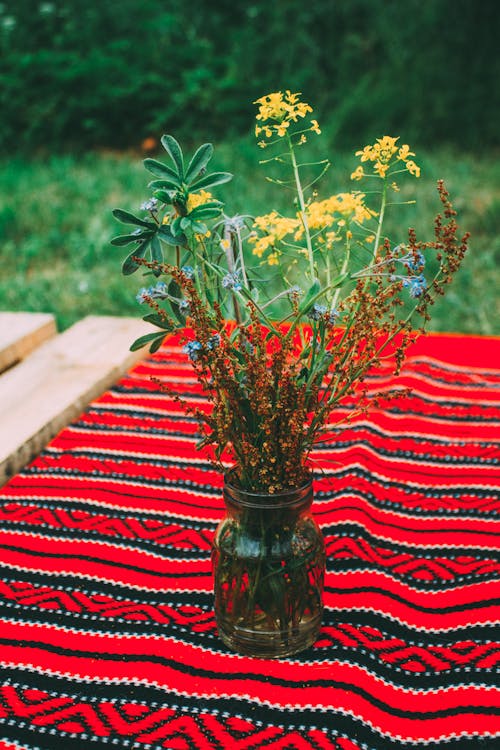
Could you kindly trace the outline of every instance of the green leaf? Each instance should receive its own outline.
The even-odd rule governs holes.
[[[158,190],[154,192],[154,197],[156,198],[163,203],[168,205],[172,204],[172,197],[173,197],[170,193],[165,190]]]
[[[163,135],[161,139],[161,143],[173,161],[177,169],[177,173],[180,180],[183,181],[184,177],[184,162],[181,148],[178,142],[170,135]]]
[[[170,225],[162,225],[158,231],[158,235],[160,239],[164,241],[168,244],[175,246],[181,245],[185,245],[186,241],[186,236],[183,234],[174,235],[171,230]]]
[[[132,242],[136,242],[141,239],[144,235],[143,233],[139,234],[125,235],[118,236],[112,239],[109,243],[115,246],[124,246]]]
[[[166,189],[177,192],[180,187],[172,180],[161,179],[152,181],[147,186],[154,189]]]
[[[164,334],[166,335],[161,335],[154,341],[152,343],[149,349],[150,353],[155,353],[160,347],[168,334]]]
[[[231,173],[223,172],[215,172],[205,176],[193,183],[190,187],[191,192],[194,192],[196,190],[205,189],[217,185],[225,183],[231,180],[233,176]]]
[[[236,358],[239,363],[243,365],[246,365],[246,359],[243,353],[239,350],[237,346],[232,346],[231,351],[232,355]]]
[[[127,211],[120,209],[115,209],[111,212],[115,218],[122,223],[135,225],[145,227],[151,229],[155,227],[154,223],[146,221],[135,216],[131,213]]]
[[[164,258],[162,249],[160,241],[157,235],[154,235],[151,242],[151,254],[152,260],[158,263],[163,263]],[[158,277],[162,272],[160,268],[156,268],[158,269],[153,269],[153,274]]]
[[[208,229],[207,225],[201,222],[197,221],[192,221],[194,222],[191,222],[192,229],[195,233],[203,235],[207,234],[208,230]]]
[[[140,336],[130,347],[130,351],[136,351],[140,349],[148,343],[153,342],[150,348],[151,353],[152,352],[157,350],[163,341],[167,334],[155,332]]]
[[[168,178],[169,181],[173,182],[176,188],[180,188],[182,180],[174,169],[155,159],[147,158],[143,162],[146,169],[153,174],[164,179]]]
[[[122,267],[122,271],[123,275],[130,275],[136,271],[139,267],[139,265],[134,259],[134,257],[138,257],[143,258],[149,246],[150,242],[150,238],[149,238],[143,242],[143,243],[133,250],[123,263]]]
[[[174,279],[172,279],[169,284],[167,290],[168,294],[172,297],[179,299],[182,297],[182,289]],[[175,302],[170,299],[170,306],[175,317],[179,322],[182,326],[185,325],[185,316],[180,312],[179,305]]]
[[[215,218],[221,215],[222,208],[222,204],[214,205],[205,204],[195,208],[189,213],[189,217],[196,220],[199,219],[204,219]]]
[[[185,173],[185,182],[189,183],[189,182],[197,177],[202,169],[204,169],[212,157],[213,153],[213,145],[208,143],[201,145],[192,158]]]
[[[341,274],[340,274],[332,280],[332,281],[329,288],[333,288],[341,286],[348,277],[350,275],[346,272]]]
[[[170,226],[172,235],[177,238],[178,236],[181,232],[182,228],[181,224],[184,217],[178,216],[171,222]]]
[[[299,312],[303,313],[308,310],[311,305],[320,292],[321,288],[319,280],[315,279],[313,283],[307,292],[302,302],[299,307]]]
[[[163,320],[161,316],[157,313],[151,313],[143,317],[143,320],[169,332],[174,330],[174,326],[171,320]]]

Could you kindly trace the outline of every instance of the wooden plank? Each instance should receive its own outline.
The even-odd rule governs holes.
[[[57,333],[55,319],[53,315],[45,313],[9,312],[0,312],[0,373],[23,359],[34,349]]]
[[[88,316],[61,334],[39,347],[20,363],[0,376],[0,484],[29,462],[60,430],[81,413],[92,399],[100,395],[145,353],[144,349],[133,353],[128,350],[130,345],[139,335],[155,330],[141,320],[102,316]]]

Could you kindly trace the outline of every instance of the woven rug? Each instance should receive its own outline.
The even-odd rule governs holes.
[[[315,450],[315,513],[325,535],[328,552],[324,624],[314,648],[284,660],[253,659],[231,653],[218,639],[214,620],[210,560],[211,537],[222,514],[221,478],[195,448],[197,424],[151,383],[150,375],[164,379],[188,400],[202,404],[203,398],[180,346],[169,346],[141,362],[52,441],[44,452],[0,491],[0,749],[5,750],[157,749],[376,750],[448,747],[452,750],[492,750],[500,747],[500,572],[499,547],[500,339],[430,335],[416,343],[397,383],[412,388],[412,394],[354,420],[335,440]],[[370,388],[390,388],[391,379],[381,370],[371,378]]]

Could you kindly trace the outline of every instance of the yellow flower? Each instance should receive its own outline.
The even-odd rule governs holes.
[[[221,248],[225,251],[229,250],[231,246],[230,240],[228,239],[222,239],[220,243]]]
[[[278,125],[275,126],[275,130],[277,134],[279,137],[283,137],[285,135],[290,124],[290,122],[286,120],[283,121],[283,122]]]
[[[264,123],[269,120],[278,123],[273,126],[274,132],[269,124],[265,124],[262,128],[257,125],[256,132],[257,137],[262,131],[268,139],[275,133],[280,137],[284,137],[291,122],[296,122],[299,118],[303,118],[308,113],[313,111],[309,104],[299,101],[300,93],[291,93],[288,89],[284,94],[281,92],[275,92],[264,96],[253,102],[260,106],[256,119]]]
[[[398,149],[396,142],[399,138],[399,137],[382,136],[384,138],[378,139],[374,147],[377,152],[377,160],[385,164],[388,164]]]
[[[361,180],[365,175],[363,168],[360,164],[352,174],[351,172],[351,180]]]
[[[410,151],[410,147],[406,144],[405,144],[399,149],[397,158],[402,161],[406,162],[408,160],[409,156],[415,156],[415,153]]]
[[[330,227],[335,224],[339,227],[344,227],[351,219],[360,224],[374,216],[375,212],[367,208],[364,202],[364,193],[341,193],[332,196],[322,201],[311,201],[306,208],[306,216],[308,225],[311,230],[321,231]],[[298,241],[303,237],[304,229],[301,221],[295,233],[294,239]]]
[[[285,238],[289,234],[294,233],[301,222],[297,219],[293,219],[281,216],[275,210],[269,214],[254,218],[253,231],[249,238],[249,242],[254,245],[253,250],[253,254],[261,257],[265,251],[274,246]],[[260,231],[263,236],[258,235]]]
[[[275,251],[268,256],[267,261],[270,266],[277,265],[279,265],[279,254]]]
[[[373,159],[373,153],[374,155],[373,147],[369,145],[366,145],[362,150],[358,150],[355,154],[356,156],[360,156],[361,158],[361,162],[370,161],[374,160]]]
[[[202,190],[198,193],[190,193],[186,204],[186,208],[189,213],[195,208],[208,202],[214,199],[210,192]]]
[[[385,177],[386,174],[389,167],[389,164],[385,163],[380,162],[382,161],[377,161],[374,166],[374,172],[380,176],[381,177]]]
[[[321,134],[321,130],[317,121],[318,120],[313,119],[312,121],[311,119],[311,126],[310,130],[318,134]]]
[[[407,160],[406,163],[406,168],[410,173],[411,174],[415,175],[417,178],[420,177],[420,167],[412,160]]]
[[[259,112],[256,117],[256,119],[264,121],[270,119],[278,120],[282,118],[286,112],[283,100],[283,94],[280,92],[275,92],[264,96],[254,102],[255,104],[259,104]]]
[[[365,146],[362,150],[356,152],[356,155],[361,157],[361,162],[369,161],[376,162],[374,171],[384,177],[386,170],[381,170],[379,165],[389,165],[394,155],[398,150],[396,143],[399,137],[392,137],[387,135],[377,139],[375,143],[370,145]]]
[[[249,243],[255,244],[252,253],[260,258],[264,253],[267,249],[273,245],[273,237],[269,236],[259,237],[257,235],[249,237]]]
[[[356,156],[360,156],[361,162],[369,161],[373,162],[373,172],[384,179],[390,168],[398,161],[402,161],[410,173],[418,177],[420,174],[420,168],[408,157],[416,155],[410,149],[409,144],[404,144],[398,148],[397,142],[400,138],[385,135],[373,144],[365,146],[362,150],[356,152]],[[356,171],[352,173],[351,179],[361,179],[362,174],[360,166]],[[397,190],[397,187],[392,186]]]

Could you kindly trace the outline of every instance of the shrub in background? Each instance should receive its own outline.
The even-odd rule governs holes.
[[[166,129],[198,135],[208,131],[222,137],[246,131],[251,105],[242,108],[238,102],[250,101],[290,80],[295,89],[307,90],[316,100],[324,119],[331,121],[337,145],[353,142],[370,139],[385,129],[402,130],[417,143],[450,143],[469,148],[498,145],[500,59],[497,53],[499,15],[496,0],[434,0],[423,3],[419,0],[365,0],[262,3],[199,0],[195,5],[154,0],[46,0],[6,0],[0,4],[0,108],[0,149],[9,154],[13,149],[135,146],[148,136],[158,137]]]

